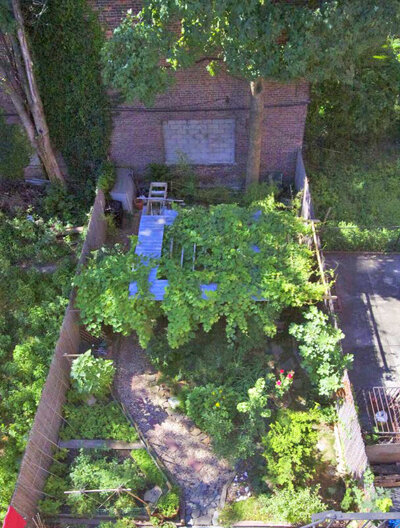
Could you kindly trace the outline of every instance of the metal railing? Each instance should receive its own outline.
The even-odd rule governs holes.
[[[388,525],[388,521],[395,520],[400,520],[400,512],[388,512],[390,513],[374,512],[346,513],[332,510],[329,511],[313,514],[311,523],[302,527],[303,528],[315,528],[319,527],[324,528],[346,528],[350,523],[355,524],[361,528],[383,528]]]

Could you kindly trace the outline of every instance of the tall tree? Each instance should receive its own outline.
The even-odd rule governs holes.
[[[37,153],[50,180],[65,186],[65,181],[56,158],[51,142],[42,102],[35,78],[32,56],[24,25],[24,20],[19,0],[0,0],[0,86],[9,96],[20,118],[32,146]]]
[[[156,95],[166,90],[172,81],[174,71],[191,66],[201,59],[211,58],[204,62],[211,76],[222,66],[231,74],[247,80],[250,88],[250,122],[246,185],[259,180],[262,129],[265,93],[265,80],[273,79],[282,82],[304,79],[310,81],[332,80],[352,84],[355,80],[356,70],[354,66],[358,56],[367,53],[373,55],[399,21],[399,0],[300,0],[210,0],[206,2],[195,0],[144,0],[141,12],[136,16],[129,12],[104,48],[105,80],[122,93],[126,100],[138,99],[148,105],[152,104]]]

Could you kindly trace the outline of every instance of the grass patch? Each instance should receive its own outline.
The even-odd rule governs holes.
[[[321,235],[326,249],[333,250],[400,251],[400,229],[393,226],[400,226],[400,210],[398,206],[400,198],[400,162],[396,152],[388,148],[386,150],[364,151],[360,149],[346,153],[330,151],[316,162],[311,159],[308,164],[313,197],[317,218],[323,220],[329,209],[328,221],[321,226]]]

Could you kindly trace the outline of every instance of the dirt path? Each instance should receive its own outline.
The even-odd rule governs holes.
[[[117,371],[115,386],[119,397],[146,438],[180,486],[184,495],[186,506],[186,523],[196,525],[210,525],[216,522],[215,512],[219,505],[223,488],[229,481],[232,476],[232,472],[227,463],[216,458],[210,446],[210,439],[196,427],[190,419],[183,415],[172,411],[168,403],[169,392],[156,384],[157,377],[156,372],[149,363],[143,350],[133,337],[121,338],[117,361]]]

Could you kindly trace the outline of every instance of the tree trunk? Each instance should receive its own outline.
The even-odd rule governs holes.
[[[247,161],[246,172],[246,188],[248,188],[250,184],[259,182],[260,174],[260,165],[262,134],[262,128],[264,112],[263,81],[262,79],[258,79],[250,83],[251,95],[251,99],[249,125],[249,141]]]
[[[21,80],[22,87],[27,98],[36,134],[35,140],[37,145],[37,152],[42,162],[49,179],[53,182],[65,186],[65,180],[62,174],[50,142],[49,133],[42,102],[36,82],[33,70],[33,64],[29,47],[24,28],[24,23],[20,6],[19,0],[12,0],[13,13],[17,23],[17,37],[23,61],[26,78]]]

